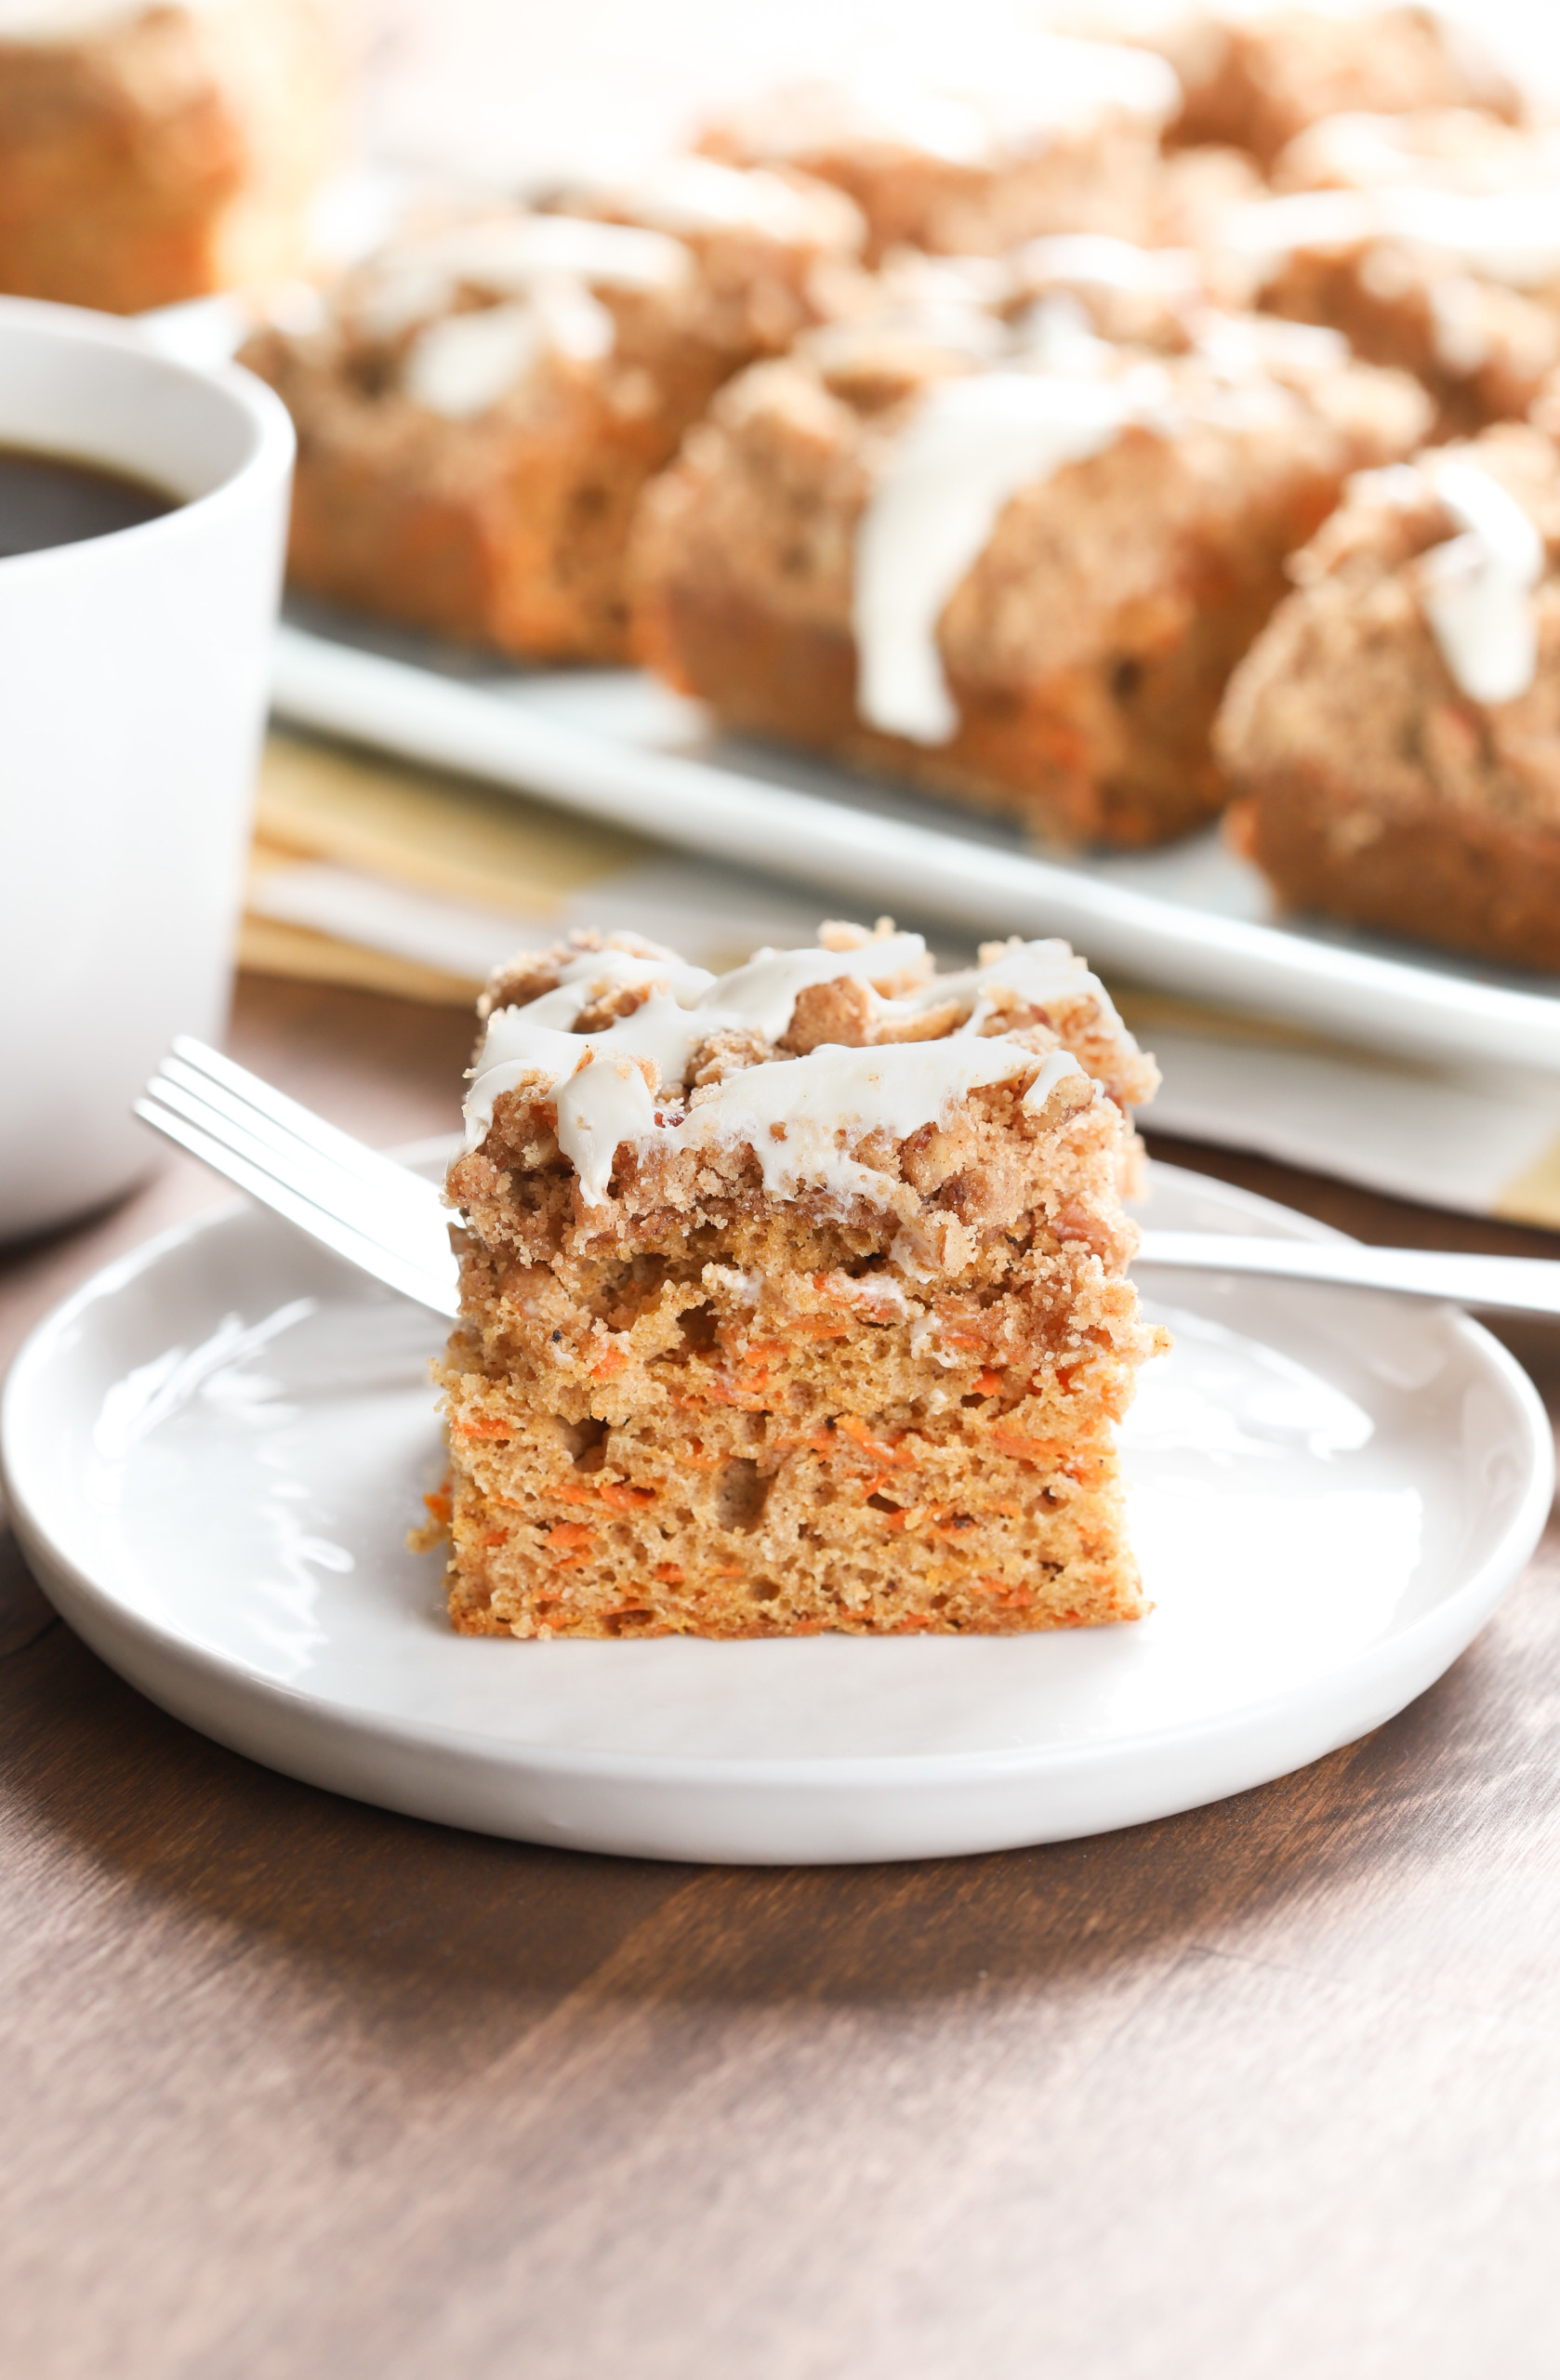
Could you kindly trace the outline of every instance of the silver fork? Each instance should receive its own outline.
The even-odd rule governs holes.
[[[436,1187],[327,1123],[245,1069],[197,1041],[181,1037],[134,1109],[143,1119],[345,1260],[443,1316],[457,1312],[456,1266],[448,1240],[449,1215]],[[1211,1271],[1368,1289],[1528,1316],[1560,1316],[1560,1261],[1375,1247],[1342,1238],[1317,1241],[1151,1230],[1144,1232],[1138,1264],[1157,1269]]]
[[[454,1317],[458,1309],[457,1267],[448,1236],[450,1216],[437,1186],[346,1134],[220,1053],[188,1037],[179,1037],[133,1109],[139,1117],[346,1261],[440,1314]]]

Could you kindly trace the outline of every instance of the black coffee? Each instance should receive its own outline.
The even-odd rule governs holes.
[[[147,483],[70,457],[0,445],[0,559],[93,538],[150,521],[177,509],[178,500]]]

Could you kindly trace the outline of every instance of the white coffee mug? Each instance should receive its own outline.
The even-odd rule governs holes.
[[[0,298],[0,444],[91,463],[150,482],[177,499],[177,509],[128,530],[0,560],[0,1239],[80,1216],[127,1186],[155,1160],[156,1144],[129,1104],[176,1032],[216,1038],[224,1025],[280,584],[294,439],[286,411],[260,381],[232,366],[203,371],[156,351],[135,325],[74,309]]]

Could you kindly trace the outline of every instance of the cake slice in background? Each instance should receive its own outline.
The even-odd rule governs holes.
[[[632,192],[600,198],[589,216],[492,205],[411,230],[342,279],[310,326],[261,332],[242,358],[280,391],[299,431],[289,566],[295,586],[349,606],[518,655],[606,660],[622,657],[628,630],[622,560],[636,500],[725,378],[816,317],[812,279],[824,263],[853,260],[864,237],[857,211],[834,190],[793,178],[746,174],[695,158],[651,183],[637,220]]]
[[[1153,45],[1173,66],[1184,98],[1168,135],[1173,145],[1217,143],[1245,148],[1266,169],[1295,137],[1319,119],[1348,112],[1393,112],[1471,106],[1515,121],[1523,112],[1517,91],[1468,28],[1431,7],[1408,6],[1344,13],[1284,7],[1249,15],[1194,9],[1167,28]]]
[[[0,290],[127,314],[283,276],[297,269],[305,251],[307,207],[337,157],[341,136],[343,66],[333,20],[321,0],[214,0],[189,6],[106,8],[91,16],[23,5],[0,19]]]
[[[919,936],[826,927],[817,949],[765,953],[719,980],[634,937],[585,935],[514,963],[491,985],[467,1112],[468,1148],[450,1169],[447,1195],[461,1212],[462,1310],[443,1371],[452,1470],[450,1610],[457,1630],[527,1637],[1015,1632],[1135,1618],[1144,1607],[1126,1531],[1114,1428],[1161,1335],[1144,1322],[1126,1269],[1137,1239],[1120,1202],[1137,1151],[1127,1113],[1157,1080],[1095,980],[1061,943],[992,945],[970,972],[937,977]]]
[[[1285,591],[1284,557],[1312,536],[1355,468],[1407,454],[1426,434],[1431,408],[1408,377],[1352,364],[1337,335],[1217,312],[1200,299],[1189,258],[1097,239],[1043,241],[1024,254],[999,306],[960,305],[956,291],[828,327],[732,383],[643,501],[632,560],[638,650],[678,688],[705,699],[727,725],[810,746],[1014,814],[1039,837],[1070,843],[1151,844],[1189,829],[1219,810],[1226,790],[1208,739],[1227,675]]]
[[[1517,964],[1560,972],[1560,453],[1540,428],[1511,424],[1355,482],[1344,504],[1292,565],[1299,583],[1234,677],[1218,728],[1218,745],[1239,793],[1229,825],[1240,849],[1264,870],[1284,906]]]
[[[1145,238],[1154,206],[1159,134],[1180,98],[1173,76],[1144,49],[1037,33],[984,43],[971,27],[934,71],[910,51],[866,59],[855,73],[783,86],[750,100],[707,126],[700,143],[712,154],[739,165],[790,165],[837,185],[854,200],[866,218],[872,258],[906,245],[935,253],[995,255],[1044,232],[1088,230]]]
[[[1527,129],[1464,107],[1389,116],[1355,114],[1320,119],[1284,148],[1272,171],[1277,194],[1214,212],[1208,234],[1246,265],[1252,300],[1276,314],[1338,328],[1364,359],[1412,371],[1435,398],[1440,435],[1468,435],[1496,420],[1522,418],[1560,358],[1560,139],[1553,128]]]

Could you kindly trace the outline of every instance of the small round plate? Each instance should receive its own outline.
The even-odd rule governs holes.
[[[857,1861],[967,1853],[1079,1835],[1155,1818],[1267,1781],[1362,1735],[1425,1689],[1462,1650],[1527,1563],[1550,1508],[1553,1439],[1540,1399],[1510,1355],[1461,1313],[1372,1294],[1229,1277],[1144,1274],[1152,1309],[1176,1334],[1173,1353],[1147,1367],[1124,1436],[1135,1538],[1155,1610],[1139,1623],[1026,1637],[538,1643],[456,1638],[443,1618],[438,1560],[405,1548],[443,1462],[427,1367],[443,1331],[436,1318],[348,1271],[258,1209],[240,1204],[178,1228],[101,1272],[38,1328],[14,1364],[0,1413],[0,1474],[28,1560],[64,1618],[121,1674],[178,1717],[258,1761],[338,1792],[439,1821],[558,1845],[668,1858],[747,1862]],[[1165,1227],[1317,1236],[1309,1220],[1203,1177],[1157,1167],[1152,1218]]]

